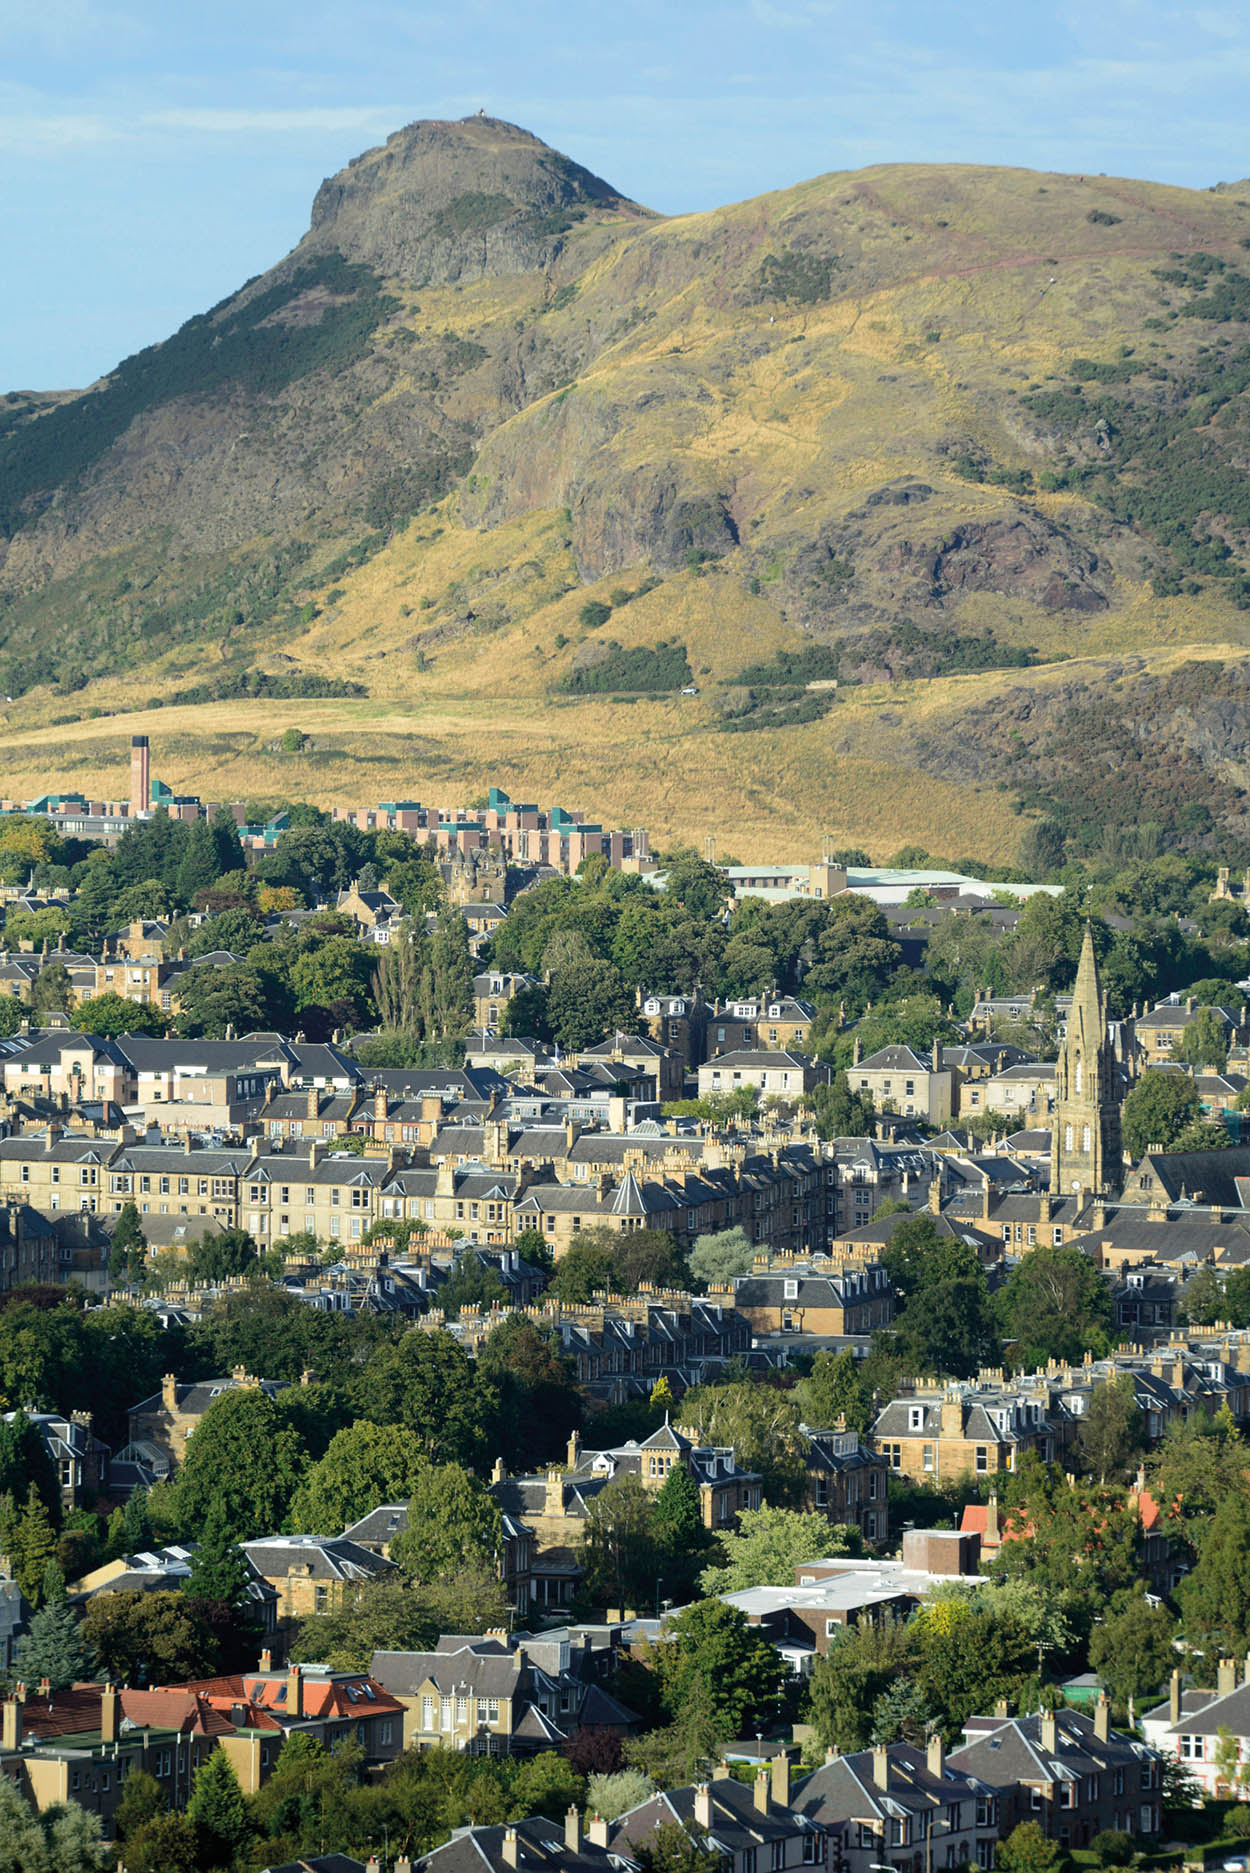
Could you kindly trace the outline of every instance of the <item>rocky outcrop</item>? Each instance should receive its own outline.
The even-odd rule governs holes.
[[[381,148],[366,152],[321,185],[314,200],[310,230],[296,253],[333,251],[418,287],[528,271],[548,265],[564,235],[590,212],[641,219],[646,212],[627,202],[607,183],[520,128],[494,118],[476,117],[456,122],[418,122],[394,133]]]

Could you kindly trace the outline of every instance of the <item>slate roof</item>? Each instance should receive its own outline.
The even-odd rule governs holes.
[[[1071,1710],[1055,1711],[1055,1749],[1045,1748],[1041,1736],[1042,1716],[1038,1713],[1007,1720],[990,1717],[973,1717],[964,1726],[965,1743],[946,1758],[950,1769],[973,1776],[999,1790],[1015,1783],[1079,1782],[1081,1778],[1107,1766],[1157,1760],[1157,1751],[1125,1734],[1112,1731],[1106,1742],[1096,1737],[1093,1717]]]
[[[513,1873],[513,1869],[539,1868],[560,1869],[560,1873],[615,1873],[615,1869],[631,1869],[637,1862],[615,1844],[610,1852],[584,1839],[575,1853],[568,1848],[563,1828],[540,1816],[515,1823],[515,1845],[505,1859],[505,1834],[511,1832],[502,1825],[472,1827],[453,1830],[450,1840],[413,1861],[414,1873]]]
[[[284,1578],[292,1567],[308,1568],[311,1579],[365,1582],[392,1574],[396,1565],[345,1537],[297,1536],[272,1535],[240,1544],[259,1574],[268,1579]]]

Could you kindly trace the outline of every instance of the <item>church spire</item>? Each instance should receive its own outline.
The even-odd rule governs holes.
[[[1052,1128],[1051,1193],[1058,1197],[1084,1189],[1098,1195],[1119,1189],[1122,1171],[1120,1104],[1122,1093],[1119,1068],[1109,1029],[1107,999],[1101,983],[1091,921],[1086,923],[1065,1035],[1056,1069],[1056,1100]]]

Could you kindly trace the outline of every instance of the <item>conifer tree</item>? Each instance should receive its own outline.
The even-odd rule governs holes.
[[[43,1605],[32,1617],[27,1633],[18,1641],[17,1665],[26,1682],[38,1682],[46,1677],[55,1693],[90,1675],[93,1663],[91,1652],[82,1637],[80,1624],[66,1597],[64,1580],[55,1561],[51,1559],[46,1566],[43,1583]]]
[[[151,1546],[153,1534],[148,1507],[148,1494],[146,1489],[140,1488],[133,1491],[127,1499],[122,1511],[122,1523],[124,1539],[124,1552],[132,1554]]]
[[[219,1749],[213,1751],[196,1773],[186,1815],[196,1832],[202,1864],[209,1866],[229,1865],[246,1844],[250,1831],[246,1807],[241,1789],[229,1759]]]
[[[15,1576],[27,1600],[36,1607],[40,1604],[45,1573],[49,1562],[55,1560],[56,1538],[51,1518],[40,1494],[32,1481],[17,1523],[13,1544],[13,1560]]]
[[[131,1200],[124,1204],[115,1224],[111,1243],[110,1266],[114,1282],[130,1285],[141,1282],[146,1271],[147,1244],[140,1222],[137,1207]]]
[[[194,1598],[223,1604],[233,1609],[241,1608],[245,1604],[249,1579],[247,1564],[220,1506],[215,1504],[210,1511],[193,1556],[185,1591]]]

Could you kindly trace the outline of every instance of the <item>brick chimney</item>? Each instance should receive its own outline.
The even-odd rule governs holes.
[[[505,1863],[514,1868],[518,1866],[519,1854],[517,1830],[514,1826],[510,1826],[505,1829],[501,1851],[502,1857]]]
[[[380,1087],[375,1091],[374,1100],[374,1119],[383,1122],[387,1117],[388,1100],[386,1091],[384,1087]]]
[[[606,1849],[608,1842],[609,1833],[608,1824],[604,1817],[596,1813],[589,1820],[586,1831],[586,1838],[593,1844]]]
[[[883,1745],[876,1745],[873,1750],[873,1781],[879,1788],[884,1789],[888,1786],[889,1765],[888,1748]]]
[[[23,1735],[23,1700],[21,1696],[16,1695],[5,1698],[0,1706],[0,1749],[6,1754],[20,1749]]]
[[[166,1373],[162,1378],[162,1406],[167,1412],[174,1413],[177,1408],[177,1379],[174,1373]]]
[[[696,1825],[705,1829],[711,1828],[711,1793],[709,1784],[704,1782],[695,1785],[693,1809]]]
[[[1042,1749],[1052,1754],[1056,1751],[1056,1723],[1054,1711],[1045,1711],[1041,1713],[1039,1729],[1040,1745]]]
[[[753,1789],[753,1799],[756,1810],[765,1815],[769,1812],[771,1796],[771,1778],[769,1768],[761,1766],[756,1773]]]
[[[938,1733],[930,1737],[927,1746],[927,1766],[930,1774],[939,1778],[943,1775],[944,1767],[944,1748],[942,1736]]]
[[[1105,1692],[1099,1696],[1095,1706],[1094,1717],[1095,1737],[1105,1743],[1109,1738],[1109,1705]]]
[[[1170,1675],[1169,1688],[1169,1721],[1173,1727],[1179,1723],[1181,1716],[1181,1675],[1179,1669],[1173,1669]]]
[[[294,1664],[289,1667],[287,1675],[287,1692],[286,1709],[289,1716],[302,1717],[302,1672],[299,1664]]]
[[[582,1817],[576,1805],[571,1805],[566,1812],[564,1824],[565,1848],[571,1854],[577,1854],[581,1851],[583,1836]]]
[[[783,1750],[773,1757],[771,1765],[772,1779],[772,1797],[775,1804],[781,1807],[788,1807],[791,1799],[791,1766],[788,1754]]]
[[[319,1093],[317,1087],[309,1087],[306,1097],[306,1118],[316,1121],[319,1111]]]
[[[264,1674],[272,1670],[272,1654],[269,1648],[261,1650],[258,1669]]]
[[[1221,1658],[1218,1663],[1217,1674],[1217,1694],[1221,1696],[1228,1695],[1237,1688],[1237,1673],[1236,1662],[1231,1658]]]

